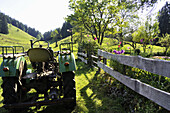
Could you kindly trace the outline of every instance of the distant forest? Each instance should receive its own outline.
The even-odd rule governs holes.
[[[30,35],[37,38],[37,39],[41,39],[49,41],[50,40],[52,40],[54,42],[60,40],[64,38],[66,38],[66,37],[71,35],[71,32],[67,32],[69,31],[67,30],[72,28],[72,25],[70,23],[66,22],[64,22],[62,28],[57,28],[54,30],[49,31],[45,32],[42,36],[41,32],[40,32],[34,28],[29,27],[21,22],[17,21],[19,20],[14,19],[9,16],[4,14],[5,13],[0,12],[0,33],[7,34],[8,34],[8,28],[7,23],[11,24],[16,27],[17,27],[22,30],[29,34]]]
[[[72,31],[71,29],[73,28],[71,24],[68,22],[64,22],[62,26],[62,28],[56,28],[56,29],[52,31],[53,30],[49,31],[48,31],[43,34],[44,40],[48,40],[46,41],[52,40],[52,42],[55,42],[65,38],[71,35]],[[71,32],[69,32],[70,29]]]

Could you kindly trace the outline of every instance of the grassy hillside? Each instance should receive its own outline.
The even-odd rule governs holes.
[[[35,37],[33,37],[27,33],[14,26],[10,24],[8,24],[9,34],[5,35],[6,34],[1,34],[0,32],[0,41],[1,39],[0,44],[0,46],[24,46],[25,50],[27,50],[30,46],[30,41],[28,40],[34,39],[35,41]]]

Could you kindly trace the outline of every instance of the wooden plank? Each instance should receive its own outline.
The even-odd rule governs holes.
[[[93,63],[97,65],[97,62],[93,61]]]
[[[79,52],[77,54],[82,56],[87,57],[87,54]]]
[[[110,53],[100,50],[98,50],[98,54],[99,56],[103,56],[104,58],[111,59],[115,60],[121,63],[122,64],[130,66],[141,69],[148,71],[155,74],[161,75],[167,77],[169,77],[170,79],[170,61],[156,59],[144,58],[140,56],[131,56],[119,55]]]
[[[113,70],[113,69],[98,61],[98,67],[102,68],[103,70],[109,74],[122,83],[138,93],[144,96],[161,106],[168,110],[170,110],[170,93],[160,90],[149,85],[141,82],[139,80],[131,78],[122,74],[118,72]]]
[[[98,57],[93,55],[90,56],[93,58],[98,59]]]
[[[85,63],[87,64],[87,60],[86,60],[82,57],[78,56],[78,59],[80,59]]]
[[[93,66],[92,64],[93,68],[97,69],[99,68],[94,65]]]

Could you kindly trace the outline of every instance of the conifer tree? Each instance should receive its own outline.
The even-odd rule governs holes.
[[[0,17],[0,33],[6,34],[10,33],[8,31],[8,26],[7,21],[5,15],[1,14]]]
[[[159,22],[160,34],[162,36],[166,34],[166,33],[170,34],[170,5],[167,1],[165,5],[166,6],[163,6],[161,10],[160,9],[158,18]]]

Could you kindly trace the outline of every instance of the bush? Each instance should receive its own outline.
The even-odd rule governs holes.
[[[140,53],[140,49],[135,49],[135,54],[139,55]]]
[[[96,41],[92,41],[88,40],[90,41],[83,41],[83,43],[79,43],[78,46],[78,51],[85,52],[83,53],[89,52],[90,54],[97,55],[98,49],[99,49],[99,45]]]

